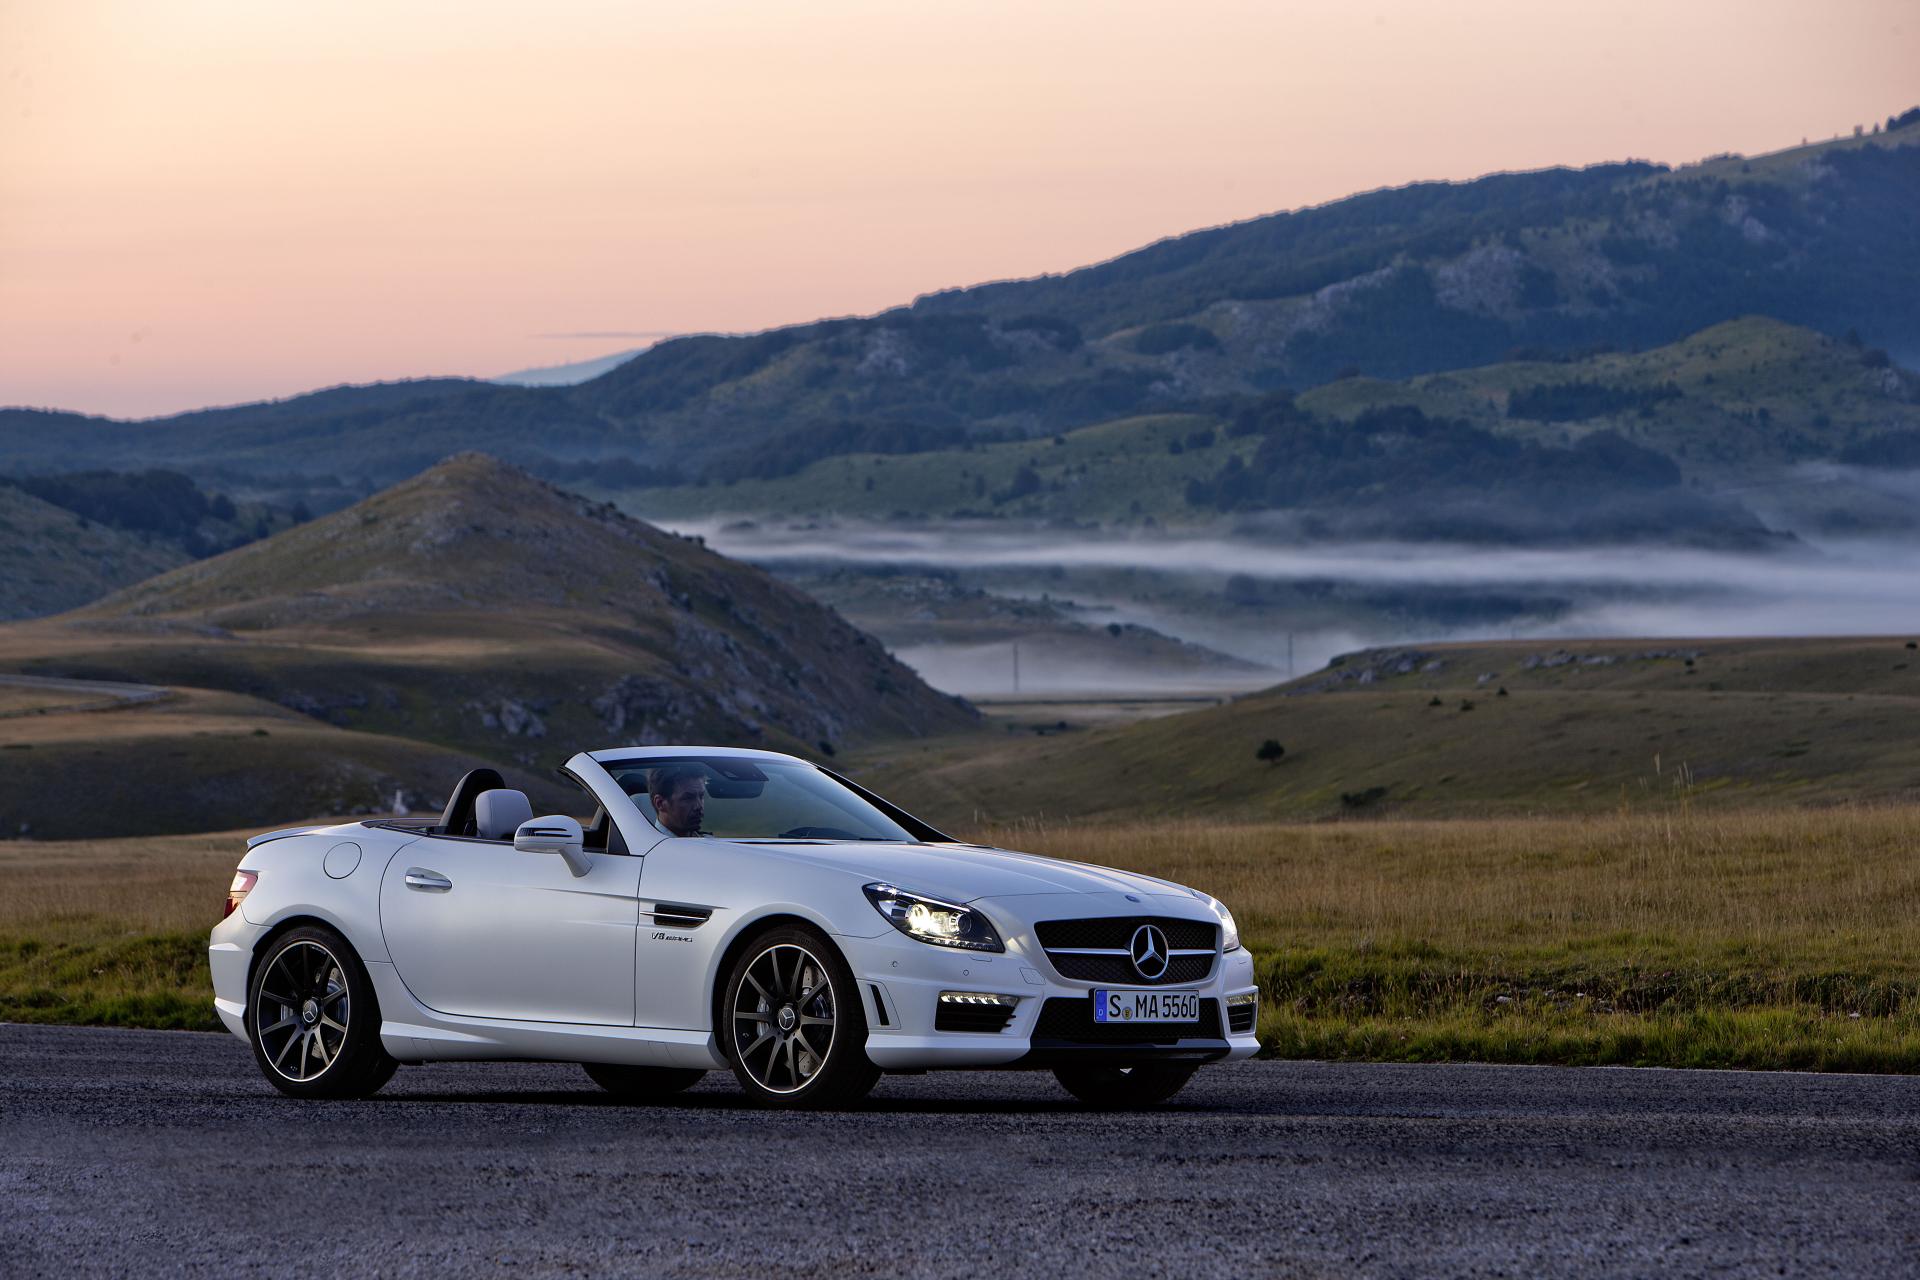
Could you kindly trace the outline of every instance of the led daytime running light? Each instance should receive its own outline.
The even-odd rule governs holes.
[[[939,1001],[944,1004],[967,1005],[986,1005],[1000,1007],[1011,1007],[1017,1004],[1020,998],[1018,996],[979,992],[957,991],[942,991],[939,996]]]

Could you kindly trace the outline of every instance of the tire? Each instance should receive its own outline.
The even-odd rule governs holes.
[[[379,1090],[393,1075],[399,1063],[385,1052],[379,1040],[380,1015],[376,998],[363,965],[344,938],[328,927],[314,925],[297,927],[274,939],[257,964],[250,988],[246,1024],[257,1061],[270,1083],[286,1095],[301,1098],[366,1098]]]
[[[852,1105],[868,1093],[881,1073],[864,1054],[868,1027],[854,977],[840,953],[823,934],[807,926],[781,926],[757,936],[737,955],[728,975],[717,1028],[724,1051],[748,1099],[759,1105],[783,1108],[831,1108]]]
[[[1194,1065],[1169,1065],[1061,1067],[1055,1070],[1056,1080],[1073,1096],[1094,1109],[1125,1110],[1149,1107],[1171,1098],[1190,1081],[1198,1068]]]
[[[699,1081],[706,1073],[701,1070],[610,1064],[582,1063],[583,1070],[596,1084],[623,1102],[643,1104],[657,1101],[685,1090]]]

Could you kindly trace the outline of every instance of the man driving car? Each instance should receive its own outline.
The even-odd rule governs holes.
[[[699,764],[680,763],[664,765],[648,773],[648,793],[660,824],[674,836],[691,837],[700,835],[706,799],[706,769]]]

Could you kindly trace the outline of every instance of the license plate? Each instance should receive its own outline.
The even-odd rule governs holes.
[[[1197,1022],[1199,1018],[1199,994],[1192,991],[1137,991],[1096,989],[1093,993],[1094,1020],[1101,1023],[1140,1022]]]

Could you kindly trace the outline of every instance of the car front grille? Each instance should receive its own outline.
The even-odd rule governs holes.
[[[1176,1044],[1184,1039],[1221,1039],[1219,1001],[1211,999],[1201,999],[1199,1021],[1191,1023],[1094,1022],[1091,999],[1054,997],[1046,999],[1031,1035],[1036,1046],[1044,1042],[1097,1045]]]
[[[1257,1003],[1250,1002],[1229,1008],[1228,1013],[1229,1030],[1233,1034],[1245,1034],[1254,1030],[1257,1020]]]
[[[1211,974],[1217,955],[1218,928],[1208,922],[1158,917],[1109,917],[1039,922],[1035,927],[1036,936],[1055,970],[1064,978],[1080,981],[1133,985],[1177,985],[1202,981]],[[1134,966],[1130,949],[1137,930],[1148,925],[1159,927],[1171,952],[1165,974],[1146,979]]]

